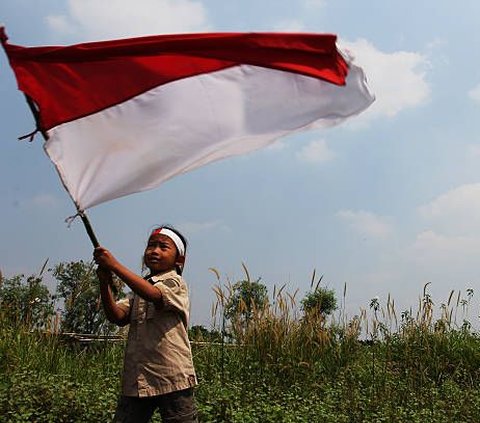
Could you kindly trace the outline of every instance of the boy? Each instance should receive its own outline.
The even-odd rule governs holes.
[[[193,388],[197,384],[187,332],[189,309],[189,303],[187,287],[181,275],[185,261],[186,240],[177,230],[164,226],[156,229],[151,233],[143,256],[144,264],[149,270],[148,277],[142,278],[123,265],[104,247],[97,247],[94,252],[94,258],[98,266],[97,273],[100,279],[102,302],[108,320],[120,326],[130,324],[125,356],[122,383],[122,392],[114,419],[114,423],[141,423],[150,421],[154,411],[158,408],[164,422],[198,422],[193,396]],[[132,289],[132,295],[124,300],[115,301],[110,288],[113,273],[122,280]]]

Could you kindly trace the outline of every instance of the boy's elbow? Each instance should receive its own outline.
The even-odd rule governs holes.
[[[120,327],[123,327],[128,325],[129,323],[129,321],[127,317],[121,319],[117,319],[115,322],[111,322],[113,323]]]
[[[127,319],[111,318],[106,319],[111,323],[117,325],[115,326],[123,327],[127,325],[129,323]]]
[[[109,322],[116,325],[121,327],[125,326],[129,323],[128,314],[122,311],[107,313],[106,312],[106,317]]]

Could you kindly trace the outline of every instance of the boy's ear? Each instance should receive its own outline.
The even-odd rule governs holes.
[[[176,264],[182,267],[182,269],[185,263],[185,256],[177,255],[176,262]]]

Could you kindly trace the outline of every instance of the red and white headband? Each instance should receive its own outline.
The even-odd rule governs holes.
[[[151,236],[161,234],[166,236],[170,238],[174,243],[180,256],[185,256],[185,245],[181,238],[173,231],[167,228],[161,228],[154,230],[151,234]]]

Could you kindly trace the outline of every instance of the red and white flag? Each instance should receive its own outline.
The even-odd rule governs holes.
[[[20,89],[37,105],[39,113],[38,126],[47,137],[45,149],[78,209],[82,211],[97,204],[133,193],[151,189],[172,177],[220,159],[249,152],[270,144],[280,137],[315,126],[331,126],[365,110],[375,100],[367,86],[362,69],[350,63],[336,48],[336,36],[325,34],[247,33],[221,33],[153,36],[64,46],[26,47],[9,44],[3,30],[0,36]]]

